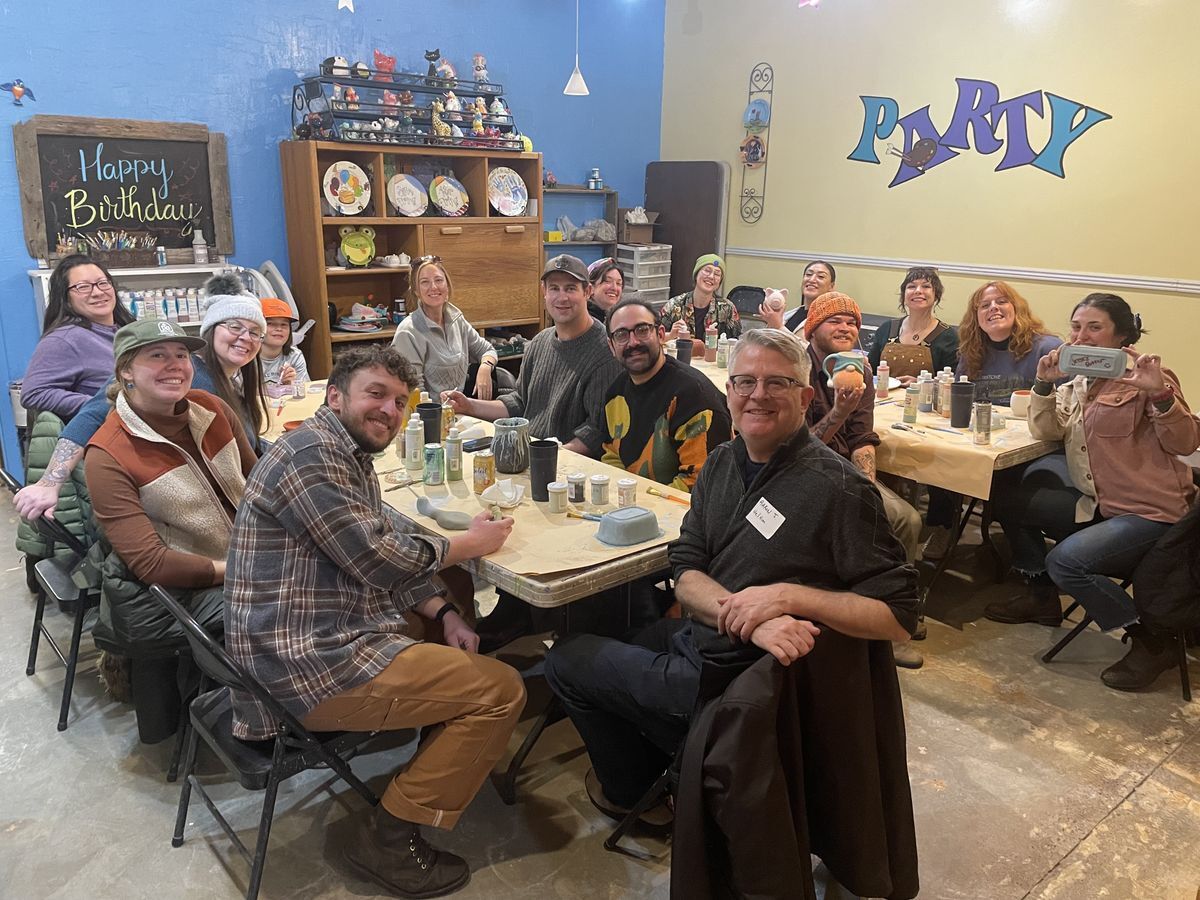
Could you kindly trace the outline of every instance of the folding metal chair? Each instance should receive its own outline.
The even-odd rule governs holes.
[[[256,900],[263,872],[278,788],[286,779],[313,768],[328,767],[374,807],[379,799],[350,769],[347,762],[375,733],[357,732],[311,733],[211,637],[179,602],[159,585],[150,585],[150,592],[183,627],[194,659],[204,676],[199,694],[190,704],[183,781],[172,845],[181,847],[192,789],[197,791],[216,821],[251,867],[246,899]],[[201,737],[245,790],[264,792],[264,800],[253,853],[247,848],[193,773],[197,749]],[[278,729],[273,739],[245,742],[233,736],[232,690],[248,692],[268,709]]]

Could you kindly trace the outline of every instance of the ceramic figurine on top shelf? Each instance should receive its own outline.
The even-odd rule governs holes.
[[[428,69],[425,78],[425,83],[429,85],[434,85],[438,84],[437,73],[437,64],[440,54],[440,49],[436,49],[429,51],[425,51],[424,58],[428,63]]]
[[[432,133],[438,137],[449,137],[451,134],[450,126],[443,120],[442,115],[444,108],[442,103],[439,99],[435,98],[431,101],[430,111]]]
[[[552,171],[547,169],[544,174],[543,183],[545,188],[553,188],[557,186],[558,182],[556,177]]]
[[[474,81],[478,83],[489,83],[489,74],[487,68],[487,62],[484,54],[476,53],[473,57],[473,73]]]
[[[368,79],[370,75],[370,69],[363,61],[356,61],[351,68],[353,76],[360,79]]]
[[[399,94],[399,102],[401,106],[408,107],[414,107],[414,96],[412,92],[406,89],[401,91]]]
[[[453,124],[450,126],[451,130],[451,136],[455,138],[463,138],[464,134],[461,128],[457,124]]]
[[[486,102],[482,97],[476,97],[473,106],[474,112],[480,115],[488,115],[488,110]]]
[[[412,135],[416,133],[414,126],[412,117],[406,112],[401,118],[398,133],[404,135]]]
[[[346,104],[346,108],[350,110],[355,110],[359,109],[359,96],[354,87],[350,86],[345,88],[344,95],[344,99]]]
[[[446,81],[457,81],[457,72],[455,68],[444,56],[438,63],[436,69],[436,74]]]
[[[350,71],[349,63],[346,58],[341,56],[334,56],[325,59],[320,66],[324,75],[349,77]]]
[[[493,116],[505,116],[509,115],[509,111],[500,96],[493,99],[490,107],[490,111]]]
[[[385,89],[382,94],[381,103],[383,106],[391,110],[397,109],[400,102],[399,96],[393,91]]]
[[[473,115],[471,130],[473,135],[484,135],[484,128],[482,120],[482,114],[476,109]]]
[[[396,56],[389,56],[383,53],[379,49],[374,49],[373,54],[374,66],[377,72],[372,76],[375,81],[392,82],[395,69],[396,61]]]
[[[461,102],[457,97],[453,91],[448,91],[445,96],[443,103],[446,114],[445,118],[449,121],[457,121],[461,120],[460,114],[462,107]]]

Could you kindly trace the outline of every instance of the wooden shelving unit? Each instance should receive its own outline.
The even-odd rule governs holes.
[[[372,145],[324,141],[283,141],[280,151],[292,288],[302,319],[313,318],[316,324],[303,346],[311,376],[325,378],[332,365],[334,347],[362,341],[392,340],[394,327],[371,333],[336,332],[329,326],[329,303],[337,316],[348,314],[353,303],[370,301],[391,308],[393,300],[403,298],[411,312],[408,296],[411,267],[326,269],[325,244],[337,240],[341,225],[374,226],[376,256],[405,253],[414,258],[429,254],[440,256],[453,281],[453,301],[475,328],[502,327],[531,337],[542,325],[542,301],[538,283],[542,267],[542,161],[541,154],[428,146]],[[386,196],[387,181],[393,173],[408,172],[424,162],[448,167],[467,190],[471,203],[467,215],[406,217],[395,210]],[[338,160],[350,160],[361,166],[371,180],[371,202],[360,216],[331,215],[323,200],[321,181],[327,168]],[[509,167],[522,176],[539,216],[504,217],[489,207],[486,191],[488,170],[497,166]]]

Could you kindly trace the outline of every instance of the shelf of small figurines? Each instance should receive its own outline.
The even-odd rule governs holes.
[[[518,131],[511,113],[501,95],[503,86],[493,83],[359,68],[355,76],[325,73],[305,78],[294,87],[292,111],[293,136],[305,140],[332,140],[354,143],[460,147],[519,152],[532,146]]]

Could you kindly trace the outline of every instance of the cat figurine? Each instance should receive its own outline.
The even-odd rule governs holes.
[[[427,73],[425,79],[425,83],[429,85],[435,85],[438,83],[437,74],[437,62],[440,57],[440,49],[436,49],[429,51],[425,51],[424,57],[428,64]]]
[[[373,76],[373,80],[388,82],[393,80],[392,76],[395,70],[396,60],[396,56],[388,56],[376,48],[373,52],[373,58],[374,66],[377,71]]]

